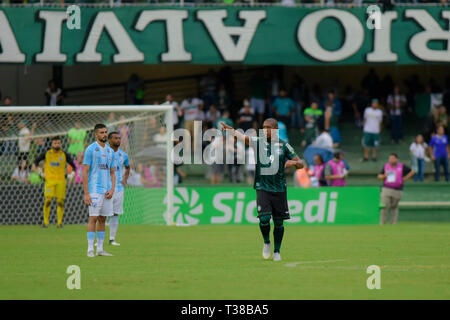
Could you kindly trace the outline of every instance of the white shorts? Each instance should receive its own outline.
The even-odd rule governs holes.
[[[264,99],[252,98],[250,100],[250,105],[253,110],[259,114],[264,114],[265,110],[265,101]]]
[[[113,196],[113,214],[123,214],[123,208],[124,196],[124,192],[122,191],[118,192],[115,192]]]
[[[89,207],[89,216],[112,216],[113,214],[113,199],[106,199],[105,195],[103,194],[90,194],[92,200],[92,204]]]

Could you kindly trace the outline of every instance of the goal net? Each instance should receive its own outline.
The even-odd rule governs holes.
[[[95,141],[93,126],[99,123],[106,124],[108,132],[117,131],[121,137],[121,148],[129,155],[131,170],[127,185],[124,189],[124,214],[120,216],[120,222],[127,224],[171,224],[172,219],[168,213],[172,203],[173,189],[173,166],[168,156],[172,148],[171,135],[173,131],[172,106],[166,105],[147,105],[143,106],[93,106],[51,107],[16,107],[0,108],[0,224],[43,224],[43,211],[45,178],[44,171],[45,161],[35,164],[39,156],[51,148],[52,138],[56,136],[61,138],[63,150],[72,157],[75,163],[75,168],[68,166],[66,173],[66,194],[63,224],[81,224],[89,222],[88,208],[84,203],[84,194],[82,182],[82,165],[85,148]],[[50,224],[56,224],[56,199],[51,204]]]

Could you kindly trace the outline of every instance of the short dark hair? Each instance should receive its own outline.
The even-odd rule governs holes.
[[[105,124],[99,123],[101,124],[96,124],[94,128],[94,131],[97,131],[99,129],[107,128]]]
[[[61,137],[59,136],[54,136],[54,138],[53,136],[51,140],[52,142],[57,140],[61,141]]]
[[[395,153],[390,153],[390,156],[393,156],[397,158],[398,160],[398,155]]]
[[[272,124],[274,128],[278,128],[278,121],[274,118],[268,118],[263,122],[268,122]]]
[[[113,131],[109,133],[108,136],[108,140],[112,138],[113,135],[120,135],[119,132],[115,131]]]
[[[341,151],[336,151],[333,153],[333,157],[337,159],[339,159],[341,155]]]

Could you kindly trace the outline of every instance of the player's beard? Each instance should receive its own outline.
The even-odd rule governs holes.
[[[58,147],[53,149],[57,152],[61,150],[61,149],[62,148]]]
[[[99,141],[103,143],[106,143],[107,139],[108,138],[103,138],[102,140],[100,137]]]

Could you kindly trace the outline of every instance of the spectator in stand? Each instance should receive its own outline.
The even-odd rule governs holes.
[[[28,177],[28,181],[26,181],[30,184],[38,184],[42,183],[42,178],[39,172],[39,167],[34,163],[32,163],[31,167],[31,171]]]
[[[213,128],[216,122],[221,116],[221,112],[218,110],[217,109],[215,105],[211,105],[209,109],[206,113],[205,117],[206,123],[207,128]]]
[[[82,179],[83,163],[84,153],[83,151],[79,151],[76,156],[76,158],[74,161],[75,166],[74,171],[74,181],[72,181],[76,184],[82,184]]]
[[[244,99],[243,102],[243,106],[239,112],[238,118],[237,122],[238,128],[242,129],[245,133],[248,129],[253,129],[257,130],[257,125],[256,118],[254,112],[255,111],[251,108],[250,103],[248,99]]]
[[[182,119],[183,113],[179,105],[176,101],[174,101],[173,97],[171,94],[167,94],[166,97],[166,101],[162,104],[165,105],[173,105],[173,121],[174,129],[176,129],[180,127],[180,123]]]
[[[33,123],[32,128],[31,126],[31,131],[27,128],[26,124],[26,120],[21,120],[18,124],[19,133],[18,134],[19,137],[18,142],[18,147],[19,151],[18,160],[28,160],[28,158],[33,134],[34,136],[34,131],[37,126],[37,122]]]
[[[130,132],[131,130],[128,124],[127,125],[127,120],[125,116],[124,115],[120,116],[119,121],[120,122],[117,126],[117,131],[119,134],[121,138],[121,142],[120,147],[127,152],[129,151],[129,142]]]
[[[324,113],[320,110],[317,102],[312,102],[310,108],[308,108],[304,111],[305,127],[305,134],[304,139],[302,142],[302,146],[305,147],[312,143],[318,136],[318,132],[319,122]]]
[[[158,133],[154,135],[153,140],[154,142],[156,147],[166,148],[167,140],[168,138],[165,126],[161,126]]]
[[[402,122],[403,122],[402,118],[403,110],[405,109],[407,100],[405,95],[400,92],[400,87],[398,84],[394,86],[393,93],[388,96],[387,101],[387,111],[388,109],[390,114],[391,132],[391,138],[394,143],[401,143],[403,136],[403,128]]]
[[[69,145],[67,151],[70,155],[74,157],[80,152],[84,152],[84,151],[87,146],[86,139],[87,135],[87,131],[86,130],[81,128],[82,124],[80,121],[75,121],[74,126],[74,127],[69,130],[68,133],[68,141]]]
[[[221,127],[220,122],[223,122],[228,125],[233,127],[234,125],[233,121],[230,118],[230,112],[227,110],[225,110],[222,115],[216,122],[214,127],[220,130],[221,130]]]
[[[278,121],[278,138],[285,141],[285,142],[289,142],[288,133],[287,127],[286,126],[282,121]]]
[[[210,105],[216,103],[217,95],[217,77],[213,69],[210,69],[207,75],[200,80],[200,87],[202,88],[203,94],[202,100],[204,101],[204,106],[206,110],[208,110]]]
[[[128,181],[128,185],[133,186],[143,186],[143,179],[142,174],[143,170],[143,166],[142,164],[138,164],[137,166],[137,170],[135,170],[132,168],[130,169],[130,173],[127,183]]]
[[[437,111],[434,116],[434,119],[436,128],[440,126],[444,126],[444,130],[447,134],[448,124],[449,118],[445,106],[442,105],[438,107]]]
[[[324,126],[327,131],[328,129],[333,140],[333,147],[337,148],[340,144],[342,141],[340,132],[338,126],[338,121],[339,115],[338,115],[336,110],[338,110],[336,107],[335,109],[329,100],[325,104],[324,122]]]
[[[149,188],[154,188],[161,187],[161,173],[160,173],[158,164],[156,161],[152,160],[150,164],[150,166],[143,166],[143,168],[142,172],[140,171],[141,175],[142,173],[142,178],[143,186]]]
[[[0,129],[1,129],[2,133],[9,137],[13,138],[17,137],[18,132],[16,123],[13,114],[12,116],[11,114],[6,116],[6,118],[5,122]],[[3,143],[1,151],[3,155],[14,155],[16,152],[17,148],[16,144],[17,144],[15,139],[11,140],[7,140]]]
[[[264,118],[266,102],[267,90],[267,81],[264,76],[264,73],[259,69],[254,76],[250,80],[250,105],[256,116],[257,113],[258,119],[258,125],[261,126]]]
[[[12,98],[9,96],[5,96],[5,97],[3,101],[3,105],[4,107],[8,107],[12,106]]]
[[[379,142],[382,125],[383,113],[379,108],[379,104],[377,99],[373,99],[371,105],[365,109],[364,114],[363,140],[364,155],[362,161],[368,161],[369,157],[370,149],[372,149],[372,160],[375,161],[377,160],[376,155],[376,150],[379,145]]]
[[[329,132],[330,131],[326,129],[322,129],[320,135],[316,138],[312,144],[312,146],[320,148],[328,149],[332,149],[333,147],[333,140]]]
[[[280,90],[280,96],[273,101],[272,110],[274,115],[277,120],[281,121],[289,128],[291,121],[293,115],[295,111],[295,104],[293,100],[287,96],[287,92],[284,88]]]
[[[327,95],[327,98],[322,101],[321,110],[325,111],[327,104],[332,107],[333,112],[338,118],[342,113],[342,104],[340,100],[336,97],[334,91],[332,90],[330,90]]]
[[[342,161],[342,156],[340,151],[336,151],[333,155],[333,159],[329,160],[326,165],[324,170],[325,172],[325,179],[328,180],[328,185],[331,186],[338,187],[342,186],[346,186],[346,179],[349,171],[345,168],[345,164],[343,160]]]
[[[63,103],[63,92],[61,88],[57,88],[56,85],[55,81],[53,79],[48,82],[48,87],[45,92],[46,101],[46,105],[51,106],[55,106],[62,105]]]
[[[425,160],[428,150],[428,145],[424,141],[423,136],[420,134],[416,136],[416,137],[414,142],[410,145],[410,149],[411,161],[412,162],[411,167],[416,173],[414,176],[414,181],[424,182]]]
[[[203,102],[202,100],[192,96],[188,96],[185,100],[184,99],[180,106],[184,116],[184,129],[188,130],[191,135],[191,139],[193,139],[194,131],[194,121],[198,119],[198,111],[202,109],[203,107]]]
[[[28,178],[30,173],[28,169],[27,162],[27,161],[23,159],[18,162],[18,167],[16,167],[12,175],[11,180],[19,184],[24,184],[28,182]]]
[[[415,172],[402,163],[398,161],[398,155],[392,152],[389,157],[388,163],[386,163],[377,178],[384,181],[381,193],[381,201],[385,204],[385,208],[382,209],[380,213],[380,224],[385,224],[387,220],[388,211],[391,211],[391,224],[396,224],[398,217],[398,205],[403,193],[403,183],[414,175]]]
[[[430,142],[429,153],[430,151],[431,159],[435,165],[435,181],[439,181],[440,177],[440,167],[442,164],[444,171],[445,179],[448,183],[449,179],[448,164],[448,159],[450,156],[450,149],[448,137],[444,134],[444,128],[442,125],[437,128],[437,132],[432,138]]]

